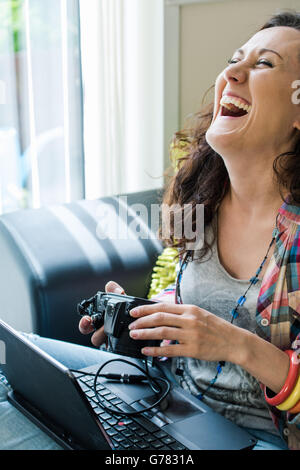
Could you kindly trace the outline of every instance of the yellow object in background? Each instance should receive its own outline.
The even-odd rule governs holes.
[[[148,295],[149,299],[157,295],[169,285],[176,281],[176,266],[177,260],[174,258],[178,255],[178,250],[172,247],[168,247],[163,250],[162,255],[159,255],[153,270],[150,288]],[[187,148],[188,142],[177,140],[176,144],[173,142],[170,147],[170,160],[175,172],[179,170],[179,166],[180,164],[179,159],[187,155],[188,153]]]
[[[169,247],[164,249],[161,255],[159,255],[154,268],[153,269],[152,278],[150,288],[148,295],[149,299],[157,295],[169,285],[176,281],[176,262],[175,258],[178,253],[177,249]]]
[[[174,142],[171,144],[170,149],[170,159],[173,167],[175,171],[179,170],[180,161],[179,160],[189,154],[188,153],[187,146],[188,146],[187,142],[183,141],[178,141],[175,146]]]

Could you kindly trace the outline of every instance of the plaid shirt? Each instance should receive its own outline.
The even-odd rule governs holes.
[[[276,221],[276,227],[273,233],[275,237],[275,248],[262,281],[257,304],[256,319],[256,334],[275,345],[282,350],[291,349],[300,349],[300,207],[291,205],[284,202],[279,211]],[[300,413],[296,415],[291,415],[287,412],[282,412],[275,408],[268,405],[272,419],[290,449],[300,449]],[[175,284],[172,284],[153,299],[169,302],[174,302],[175,294]]]
[[[263,279],[258,299],[256,317],[256,331],[259,336],[269,341],[282,350],[300,348],[300,207],[284,203],[278,213],[276,226],[274,233],[276,245]],[[281,412],[275,407],[269,407],[273,421],[288,445],[290,449],[300,449],[300,414],[291,415],[287,412]]]

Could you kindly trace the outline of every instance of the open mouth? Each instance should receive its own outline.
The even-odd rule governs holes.
[[[221,116],[240,117],[248,114],[251,109],[251,105],[246,103],[245,101],[240,98],[234,96],[224,95],[221,99],[220,103],[221,107]]]

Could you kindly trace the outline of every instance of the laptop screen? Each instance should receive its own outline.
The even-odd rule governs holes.
[[[57,427],[57,432],[63,439],[68,440],[68,436],[86,449],[110,449],[109,439],[93,413],[87,400],[70,371],[65,367],[6,324],[0,320],[0,340],[5,347],[5,360],[1,367],[15,394],[35,408],[37,418],[46,424],[47,422],[53,424]]]

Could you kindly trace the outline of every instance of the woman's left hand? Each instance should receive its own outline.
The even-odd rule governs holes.
[[[177,341],[178,344],[165,345],[158,347],[148,347],[142,349],[142,353],[147,356],[161,356],[172,357],[179,356],[192,357],[198,359],[210,361],[221,361],[221,360],[233,362],[233,358],[238,351],[236,350],[239,336],[243,330],[233,325],[202,308],[193,305],[181,304],[159,303],[141,306],[135,308],[131,310],[130,314],[135,320],[129,326],[131,338],[141,340],[168,340]]]

